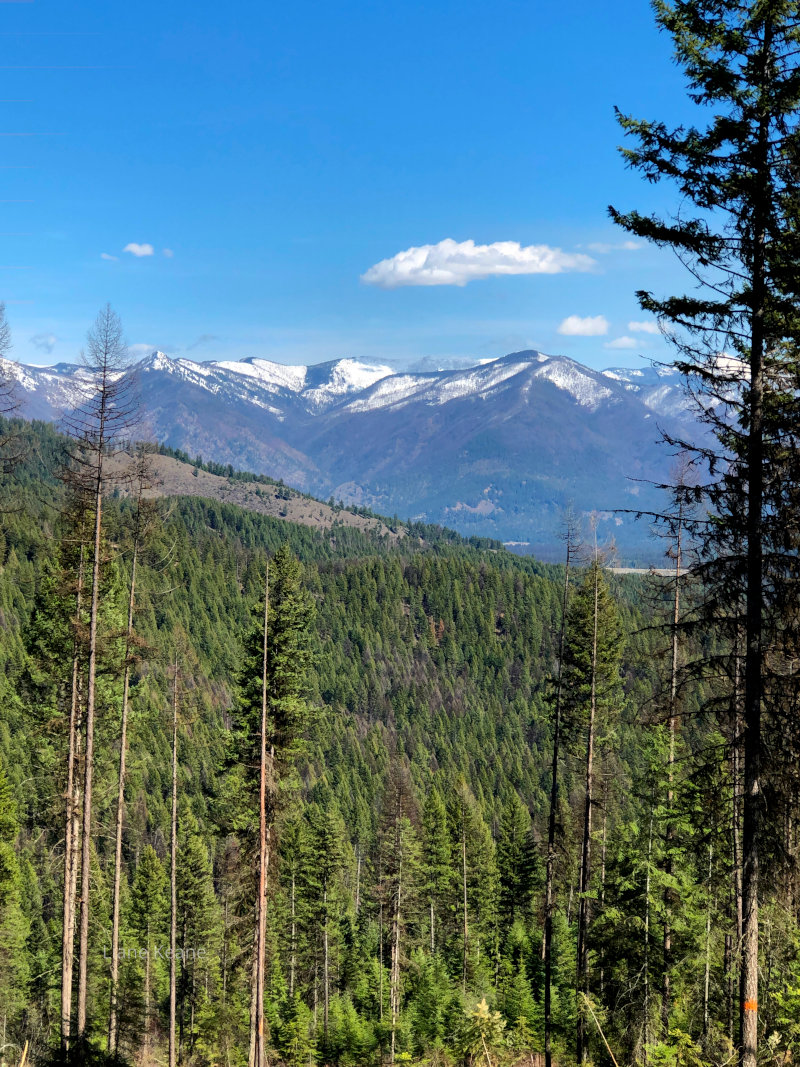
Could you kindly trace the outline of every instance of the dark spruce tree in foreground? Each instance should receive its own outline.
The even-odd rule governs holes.
[[[675,250],[691,272],[692,291],[668,298],[641,291],[640,306],[658,316],[679,351],[679,365],[716,440],[699,449],[710,471],[704,493],[714,519],[697,529],[703,545],[702,578],[707,592],[710,620],[727,645],[726,675],[734,675],[733,657],[743,662],[742,737],[743,764],[742,905],[740,1044],[743,1067],[756,1065],[759,1036],[759,906],[771,887],[765,879],[775,818],[782,818],[780,800],[764,801],[780,792],[779,752],[793,752],[796,728],[789,715],[796,683],[797,615],[790,607],[797,592],[798,498],[797,432],[800,254],[798,174],[800,143],[800,15],[797,4],[778,0],[724,3],[711,0],[656,3],[658,23],[673,37],[677,59],[687,76],[690,97],[699,105],[698,126],[671,130],[664,124],[620,116],[623,129],[638,145],[624,150],[625,159],[650,181],[673,180],[681,196],[680,214],[667,220],[635,212],[611,214],[628,232]]]

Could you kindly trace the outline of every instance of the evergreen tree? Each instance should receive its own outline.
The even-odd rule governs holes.
[[[322,983],[323,1018],[322,1033],[322,1049],[326,1048],[329,1036],[329,1018],[331,998],[331,969],[332,941],[335,948],[337,931],[332,929],[338,914],[336,897],[339,886],[338,879],[344,865],[344,841],[345,835],[341,817],[331,803],[324,806],[310,806],[306,814],[310,828],[309,851],[308,855],[309,865],[306,875],[308,891],[313,900],[313,919],[319,934],[320,967]]]
[[[776,0],[719,5],[715,0],[677,0],[656,5],[658,23],[673,37],[676,57],[688,78],[690,98],[700,106],[703,125],[670,130],[664,123],[620,117],[622,128],[639,143],[622,154],[650,181],[674,180],[683,206],[674,222],[635,212],[611,215],[631,233],[677,251],[700,291],[664,298],[640,291],[640,305],[663,321],[680,352],[679,365],[718,441],[698,450],[710,471],[704,494],[715,521],[699,525],[706,560],[702,575],[712,613],[707,621],[735,647],[740,626],[743,636],[743,919],[740,1011],[743,1067],[754,1067],[758,1053],[759,904],[766,832],[762,817],[767,751],[780,755],[793,731],[782,714],[788,695],[784,657],[795,655],[797,614],[789,605],[796,599],[798,526],[797,401],[798,371],[797,354],[800,337],[796,162],[800,145],[800,93],[799,32],[795,5]]]
[[[285,791],[286,777],[299,750],[308,715],[308,675],[310,660],[311,599],[302,586],[302,569],[286,545],[279,550],[270,566],[267,590],[262,606],[255,612],[256,620],[245,644],[245,663],[241,678],[237,757],[244,775],[244,810],[256,813],[244,816],[244,829],[252,838],[255,824],[259,827],[251,996],[250,1064],[262,1067],[265,1056],[264,1005],[267,879],[274,845],[274,824]],[[252,796],[259,797],[259,804],[253,804]]]
[[[138,976],[141,986],[142,1017],[138,1031],[146,1052],[149,1048],[157,1020],[157,1006],[166,992],[168,979],[164,953],[168,938],[169,882],[165,869],[153,847],[147,844],[143,851],[134,876],[128,904],[127,927],[133,943],[138,950],[144,950],[143,966],[141,951],[137,952]]]
[[[10,783],[0,758],[0,1015],[15,1033],[26,1006],[30,973],[26,947],[29,926],[21,907],[22,878],[15,847],[19,828],[17,808]]]
[[[497,844],[497,864],[499,876],[499,919],[503,929],[509,930],[518,918],[527,918],[535,889],[536,855],[532,834],[530,815],[516,793],[512,795],[503,808]]]
[[[189,1058],[195,1054],[198,1044],[213,1054],[216,1032],[215,994],[219,980],[219,956],[221,925],[218,902],[214,890],[210,858],[205,844],[192,820],[185,820],[180,833],[182,841],[177,883],[179,971],[178,990],[179,1014],[179,1059],[183,1059],[183,1049]]]
[[[586,996],[589,992],[589,931],[591,920],[592,855],[591,851],[595,803],[596,744],[600,729],[618,708],[621,692],[622,633],[618,612],[605,580],[599,557],[596,553],[582,583],[575,591],[569,612],[563,681],[565,694],[565,712],[569,719],[570,729],[583,738],[585,747],[581,859],[580,864],[577,978],[577,992]],[[576,1054],[579,1064],[584,1061],[587,1051],[584,1012],[578,1012]]]
[[[442,926],[446,926],[446,917],[453,890],[454,874],[453,858],[445,803],[438,789],[433,787],[427,795],[422,814],[422,851],[421,866],[422,888],[427,899],[430,953],[434,954],[443,942]]]

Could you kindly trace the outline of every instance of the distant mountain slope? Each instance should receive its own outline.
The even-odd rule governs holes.
[[[255,358],[237,362],[197,363],[156,352],[136,366],[148,435],[191,454],[272,475],[306,492],[368,506],[379,512],[443,523],[464,533],[539,544],[553,539],[563,507],[571,500],[578,512],[598,511],[623,548],[632,549],[647,539],[647,530],[614,510],[656,506],[661,502],[647,482],[664,480],[672,458],[660,442],[660,427],[694,435],[677,374],[666,368],[592,370],[573,360],[526,350],[464,369],[409,373],[347,359],[306,367],[290,367]],[[75,404],[87,384],[81,368],[63,364],[48,368],[6,364],[17,379],[25,416],[54,419]]]
[[[215,500],[261,514],[322,530],[328,530],[336,526],[352,527],[365,533],[387,538],[392,543],[406,535],[402,525],[394,532],[379,518],[355,513],[349,510],[328,504],[290,489],[258,481],[250,481],[241,476],[229,478],[192,465],[169,455],[154,454],[152,460],[155,486],[144,495],[151,497],[176,496],[189,496]],[[120,492],[125,497],[128,492],[123,482]]]

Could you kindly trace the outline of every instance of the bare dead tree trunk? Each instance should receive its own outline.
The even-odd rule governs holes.
[[[672,878],[674,867],[672,853],[674,834],[672,815],[674,792],[673,788],[677,716],[680,606],[682,559],[683,515],[684,502],[681,495],[678,506],[675,552],[675,567],[671,646],[670,697],[668,729],[667,802],[667,823],[665,833],[665,853],[664,868],[668,883]],[[672,948],[671,912],[672,894],[668,884],[664,891],[663,966],[662,1005],[662,1029],[665,1036],[669,1033],[671,986]]]
[[[257,1018],[258,1006],[257,990],[258,986],[258,946],[257,942],[258,934],[259,915],[258,898],[256,892],[256,899],[254,903],[253,927],[254,935],[254,941],[250,969],[250,1017],[251,1023],[249,1037],[248,1067],[255,1067],[258,1043],[257,1036],[257,1026],[254,1022]]]
[[[77,873],[78,815],[79,798],[78,773],[80,750],[80,643],[78,633],[80,625],[84,579],[84,543],[81,535],[79,546],[80,553],[76,594],[76,616],[73,649],[68,746],[67,779],[65,795],[65,838],[62,939],[61,1006],[61,1040],[63,1052],[68,1051],[71,1036],[76,884]]]
[[[384,893],[383,874],[382,855],[379,859],[378,881],[379,891],[379,938],[378,942],[379,956],[379,1019],[383,1021],[384,1001],[383,994],[384,972]]]
[[[328,887],[326,882],[323,894],[323,910],[324,914],[323,935],[323,1027],[324,1041],[327,1049],[329,1020],[329,998],[330,994],[329,975],[329,926],[328,903]]]
[[[178,707],[179,665],[176,654],[174,665],[172,715],[172,789],[171,812],[171,842],[170,846],[171,866],[170,947],[169,1008],[169,1067],[176,1067],[176,1011],[177,1007],[176,968],[177,926],[177,776]]]
[[[650,976],[650,922],[651,910],[650,895],[654,807],[651,801],[648,840],[645,885],[644,957],[643,978],[644,993],[643,1004],[643,1063],[647,1064],[649,1055],[648,1050],[650,1039],[650,991],[651,987]]]
[[[395,1063],[396,1031],[400,1005],[400,949],[401,927],[401,908],[403,865],[402,840],[402,829],[399,823],[401,817],[399,814],[396,836],[398,866],[397,881],[393,919],[391,972],[390,985],[391,1032],[390,1061]]]
[[[566,555],[562,602],[562,610],[560,630],[553,731],[553,741],[546,869],[545,898],[545,920],[542,952],[545,972],[544,981],[544,1035],[545,1067],[552,1067],[552,944],[556,847],[556,832],[560,777],[559,770],[561,731],[563,663],[566,628],[571,560],[573,545],[572,531],[568,524],[566,535]]]
[[[150,456],[144,448],[139,448],[134,457],[132,475],[136,485],[136,499],[133,522],[133,535],[131,565],[128,593],[127,619],[123,665],[123,685],[120,724],[120,745],[116,815],[115,820],[115,854],[112,899],[112,948],[108,1042],[109,1053],[115,1053],[118,1046],[118,989],[120,902],[122,871],[122,844],[125,800],[124,796],[126,777],[128,719],[134,635],[134,617],[138,558],[147,523],[144,494],[153,482]]]
[[[738,628],[733,656],[734,658],[733,725],[731,751],[732,801],[731,820],[732,876],[734,902],[735,944],[731,968],[731,979],[732,993],[741,983],[741,971],[743,936],[743,885],[741,840],[742,756],[741,685],[741,661]],[[731,1041],[735,1040],[733,1017],[730,1028]],[[736,1020],[740,1028],[741,1022],[741,1012],[738,1012]],[[738,1036],[741,1042],[741,1031]]]
[[[601,765],[601,773],[603,780],[602,818],[601,841],[600,874],[599,911],[602,916],[605,904],[607,857],[608,798],[608,781],[607,776]],[[601,947],[599,963],[599,987],[601,998],[604,992],[605,970],[605,957]]]
[[[267,737],[268,725],[268,633],[269,611],[269,566],[267,562],[264,599],[261,694],[259,803],[259,871],[257,897],[256,963],[255,974],[256,985],[255,1004],[255,1017],[251,1025],[255,1027],[255,1067],[265,1067],[264,1000],[266,935],[266,897],[268,830],[267,805],[268,745]],[[326,994],[326,1027],[327,1023],[327,998]]]
[[[92,817],[96,680],[98,641],[98,626],[102,537],[102,514],[103,466],[102,459],[98,458],[96,485],[94,501],[94,536],[93,540],[87,683],[85,760],[84,771],[80,917],[79,940],[79,969],[77,1015],[77,1029],[79,1037],[85,1037],[87,1018],[89,930],[90,914]]]
[[[112,897],[112,939],[110,1006],[108,1036],[108,1048],[110,1053],[116,1053],[118,1042],[117,998],[118,992],[120,905],[122,866],[122,846],[124,811],[124,794],[126,775],[127,738],[131,665],[130,661],[132,646],[138,544],[138,535],[134,540],[128,601],[127,624],[125,645],[120,737],[117,802],[115,822],[115,855]]]
[[[89,934],[90,913],[94,748],[103,519],[103,494],[107,483],[106,461],[133,424],[133,409],[129,394],[130,382],[125,372],[127,356],[120,320],[108,305],[100,314],[88,335],[88,354],[84,359],[93,393],[67,417],[65,428],[77,445],[67,477],[83,496],[93,516],[88,647],[82,825],[80,912],[79,927],[79,965],[77,1003],[77,1036],[82,1039],[86,1037],[87,1021]]]
[[[733,959],[733,938],[730,933],[726,933],[724,943],[724,957],[723,964],[727,987],[726,992],[727,1026],[728,1039],[734,1044],[734,1012],[735,990]]]
[[[704,980],[703,1013],[703,1034],[704,1038],[708,1036],[710,1020],[710,981],[711,947],[712,904],[711,889],[713,854],[713,844],[709,844],[708,881],[708,896],[706,914],[705,947]]]
[[[595,730],[597,699],[597,659],[599,608],[599,569],[595,558],[594,587],[593,633],[591,660],[591,688],[585,771],[585,794],[578,927],[577,968],[577,982],[578,992],[588,996],[588,944],[589,902],[588,895],[590,876],[591,842],[593,807],[593,789]],[[583,1006],[584,1001],[581,997],[577,1020],[576,1060],[580,1064],[585,1063],[587,1055],[585,1012]]]

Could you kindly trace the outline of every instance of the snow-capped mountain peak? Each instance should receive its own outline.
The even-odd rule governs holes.
[[[691,406],[677,367],[665,365],[648,365],[640,368],[608,368],[602,372],[603,376],[619,384],[629,392],[634,394],[651,410],[656,414],[680,417],[685,417]]]

